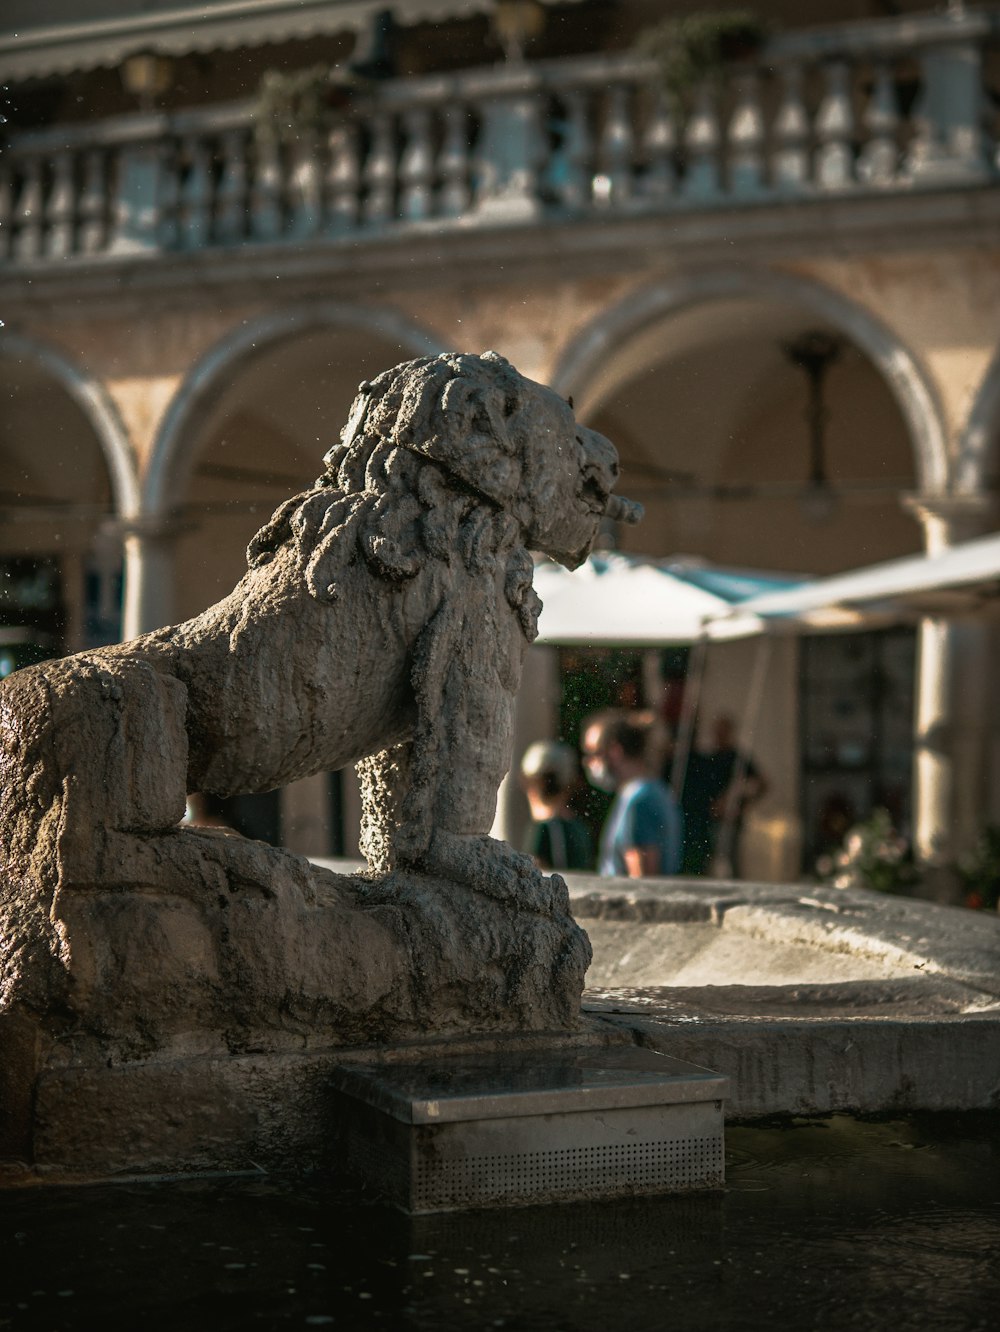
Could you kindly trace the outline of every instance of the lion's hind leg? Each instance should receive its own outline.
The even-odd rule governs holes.
[[[140,658],[94,653],[43,664],[10,679],[4,701],[17,749],[9,765],[18,778],[12,792],[14,822],[24,831],[37,824],[37,840],[33,848],[19,841],[23,870],[48,882],[49,889],[98,887],[132,882],[137,871],[128,848],[176,826],[184,811],[188,745],[185,728],[186,690],[183,684]]]

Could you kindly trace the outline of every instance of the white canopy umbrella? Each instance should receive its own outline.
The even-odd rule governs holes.
[[[673,758],[671,780],[677,794],[682,789],[691,746],[708,641],[762,634],[764,622],[752,614],[732,616],[733,607],[749,597],[801,582],[797,576],[722,568],[696,558],[677,556],[660,560],[617,552],[596,552],[574,572],[548,561],[536,565],[533,584],[543,602],[537,642],[543,645],[644,647],[695,644]],[[767,668],[769,644],[764,640],[746,694],[745,743],[750,743]]]
[[[682,556],[660,560],[614,552],[594,553],[574,572],[547,561],[536,566],[533,585],[544,603],[539,622],[538,643],[585,646],[654,646],[691,643],[708,638],[742,637],[761,632],[763,624],[752,615],[733,620],[728,618],[735,603],[755,592],[796,581],[779,575],[720,569],[705,562]]]
[[[969,614],[1000,606],[1000,533],[932,553],[883,562],[794,587],[749,598],[727,614],[733,634],[757,632],[763,620],[769,629],[786,627],[793,631],[859,627],[877,621],[899,622],[925,615]]]

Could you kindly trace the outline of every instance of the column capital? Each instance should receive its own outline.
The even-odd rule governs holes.
[[[960,494],[932,494],[912,493],[901,496],[901,505],[919,521],[924,529],[925,545],[928,552],[933,554],[959,543],[984,535],[995,529],[998,515],[997,496],[992,493]]]
[[[184,519],[177,513],[169,513],[163,514],[152,513],[121,517],[113,523],[114,529],[123,541],[131,538],[141,541],[169,541],[194,528],[196,524]]]

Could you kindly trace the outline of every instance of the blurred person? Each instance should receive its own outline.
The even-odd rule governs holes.
[[[532,821],[524,848],[542,870],[588,870],[593,868],[593,845],[588,827],[570,807],[569,797],[579,777],[579,769],[575,751],[570,745],[556,741],[540,741],[529,746],[522,759],[520,767],[521,786],[528,800]]]
[[[692,752],[688,761],[682,796],[685,832],[684,873],[703,875],[714,871],[721,876],[739,878],[741,872],[739,855],[744,816],[748,807],[767,791],[768,783],[748,753],[741,752],[736,745],[737,731],[733,717],[720,713],[712,722],[711,749]]]
[[[602,830],[597,867],[602,875],[645,877],[671,875],[680,871],[682,852],[682,821],[680,811],[668,786],[656,774],[655,761],[649,747],[650,736],[647,719],[636,713],[608,712],[589,719],[583,730],[583,759],[588,780],[599,789],[614,793],[614,799]]]

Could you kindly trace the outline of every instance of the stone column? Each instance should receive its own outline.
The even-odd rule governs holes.
[[[971,845],[989,817],[988,772],[997,728],[992,701],[993,631],[983,620],[972,616],[933,615],[923,618],[919,629],[915,710],[914,796],[914,835],[916,856],[929,873],[929,890],[940,899],[954,898],[956,888],[952,867],[957,857]],[[988,495],[942,497],[910,496],[905,504],[923,525],[928,553],[932,554],[984,534],[994,526],[993,501]]]
[[[123,639],[128,639],[170,623],[172,618],[175,542],[180,528],[174,519],[149,516],[122,521],[121,527],[125,564],[123,623]]]

